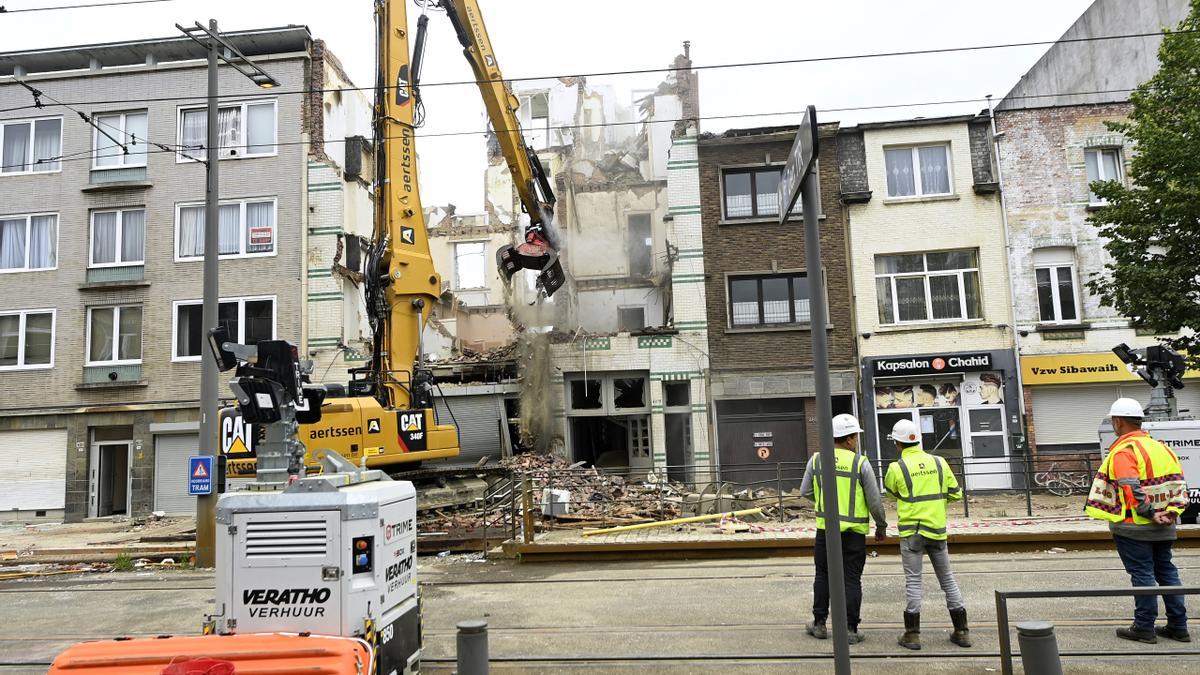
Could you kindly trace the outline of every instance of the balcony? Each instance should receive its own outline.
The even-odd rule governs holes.
[[[83,371],[83,382],[76,384],[76,389],[100,389],[138,387],[144,387],[148,385],[142,378],[142,364],[131,364],[129,365],[100,365],[84,366]]]
[[[105,290],[121,288],[149,287],[150,283],[144,280],[144,265],[133,265],[131,266],[107,267],[97,267],[87,269],[86,282],[79,286],[80,290]]]
[[[89,185],[82,188],[84,193],[111,191],[127,189],[144,189],[152,187],[152,183],[148,180],[146,167],[128,167],[105,169],[93,169],[90,173]]]

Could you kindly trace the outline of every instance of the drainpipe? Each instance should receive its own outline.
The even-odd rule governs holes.
[[[1016,319],[1016,294],[1012,264],[1012,249],[1002,166],[1000,155],[1000,141],[1001,135],[997,130],[991,94],[986,96],[995,157],[996,174],[1000,198],[1001,215],[1005,254],[1005,264],[1008,271],[1007,279],[1010,296],[1010,315],[1009,328],[1014,339],[1013,348],[1020,417],[1020,431],[1026,445],[1026,453],[1029,449],[1026,428],[1026,409],[1024,396],[1023,373],[1021,363],[1021,338]]]

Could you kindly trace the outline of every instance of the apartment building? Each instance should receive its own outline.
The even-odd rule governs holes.
[[[1110,351],[1121,342],[1137,348],[1157,343],[1155,334],[1138,330],[1087,290],[1086,283],[1110,262],[1103,238],[1087,218],[1106,206],[1088,187],[1095,180],[1128,181],[1126,169],[1134,146],[1124,135],[1107,129],[1106,122],[1124,120],[1131,110],[1129,92],[1157,72],[1161,28],[1174,26],[1189,12],[1187,0],[1157,0],[1141,3],[1098,0],[1065,33],[1043,56],[997,106],[998,153],[1011,246],[1009,253],[1030,444],[1038,454],[1097,451],[1097,430],[1111,402],[1122,395],[1147,402],[1150,389]],[[1180,408],[1200,413],[1200,386],[1189,386],[1177,392]],[[1121,34],[1150,34],[1145,37],[1080,42],[1092,37]]]
[[[262,90],[229,67],[220,68],[220,146],[212,159],[206,151],[205,73],[202,48],[182,37],[0,54],[0,250],[0,453],[0,517],[65,519],[195,512],[186,488],[186,457],[196,453],[200,360],[205,341],[201,317],[205,160],[220,160],[220,320],[239,342],[284,338],[306,348],[309,334],[348,343],[361,336],[342,334],[342,307],[323,322],[318,316],[342,288],[342,279],[313,272],[336,267],[337,235],[347,229],[370,232],[370,210],[361,181],[345,169],[345,136],[366,134],[366,103],[336,89],[351,86],[332,55],[302,27],[229,33],[228,38],[281,83],[276,90]],[[346,217],[366,221],[347,227]]]
[[[1013,347],[1008,269],[1001,207],[995,175],[989,117],[983,115],[864,124],[839,130],[842,197],[847,206],[861,374],[865,444],[871,455],[883,463],[898,456],[887,436],[898,419],[911,419],[922,431],[924,448],[965,464],[967,488],[1011,488],[1012,458],[1023,453],[1018,380]]]
[[[840,201],[837,123],[820,126],[821,153],[816,167],[820,194],[821,270],[807,270],[802,204],[799,200],[784,224],[779,222],[778,184],[796,134],[796,126],[729,130],[717,135],[701,135],[698,144],[698,162],[692,173],[698,189],[704,270],[696,279],[703,289],[711,370],[710,383],[717,450],[722,479],[746,482],[775,478],[774,467],[782,462],[802,463],[819,449],[810,323],[808,274],[821,274],[828,305],[830,378],[834,413],[855,412],[855,352],[844,211]],[[791,471],[787,477],[799,481],[801,471]]]

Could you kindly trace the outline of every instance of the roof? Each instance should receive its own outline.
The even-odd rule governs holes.
[[[987,111],[983,110],[979,115],[960,115],[937,117],[919,117],[902,120],[863,123],[850,127],[845,127],[842,131],[855,131],[923,126],[932,126],[936,125],[969,123],[978,119],[987,119]]]
[[[159,63],[199,60],[207,57],[206,49],[183,34],[165,38],[71,46],[39,50],[0,53],[0,76],[11,76],[18,65],[28,73],[48,73],[89,69],[94,58],[104,67],[143,65],[151,58]],[[222,36],[248,57],[307,51],[313,37],[306,26],[287,26],[275,28],[223,32]]]
[[[701,134],[700,143],[709,144],[754,143],[771,142],[783,140],[792,141],[799,127],[798,124],[742,128],[732,128],[718,134]],[[818,127],[823,133],[831,135],[837,131],[840,122],[830,122],[818,123]]]

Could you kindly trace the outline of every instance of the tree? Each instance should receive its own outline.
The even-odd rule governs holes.
[[[1108,204],[1089,218],[1098,228],[1112,261],[1105,266],[1108,274],[1094,274],[1086,286],[1106,304],[1130,319],[1136,328],[1150,330],[1159,336],[1183,332],[1183,337],[1159,339],[1177,350],[1187,350],[1191,368],[1200,367],[1200,0],[1192,0],[1190,12],[1174,31],[1166,31],[1158,55],[1160,67],[1157,73],[1129,96],[1133,108],[1126,121],[1106,123],[1110,130],[1124,134],[1136,146],[1129,165],[1130,186],[1114,181],[1093,182],[1090,189]]]

